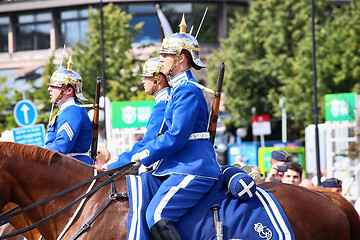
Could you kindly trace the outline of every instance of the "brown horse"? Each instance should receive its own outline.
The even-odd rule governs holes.
[[[2,196],[0,200],[0,209],[6,205],[7,201],[16,203],[23,208],[77,184],[92,177],[94,168],[61,154],[38,147],[13,143],[1,142],[0,147],[0,192]],[[286,184],[264,183],[262,185],[271,191],[281,204],[294,231],[296,239],[306,240],[311,239],[341,240],[360,239],[360,236],[352,236],[350,224],[346,215],[327,198],[321,194],[304,188]],[[100,235],[102,239],[127,239],[126,222],[129,209],[128,199],[121,199],[111,203],[84,233],[78,239],[98,239]],[[86,221],[90,219],[109,197],[110,185],[106,184],[92,195],[88,197],[82,209],[62,239],[70,239]],[[84,194],[90,184],[85,185],[27,212],[26,215],[32,222],[36,222],[56,212]],[[76,210],[76,204],[59,215],[38,226],[38,230],[45,239],[56,239]],[[118,193],[127,191],[124,174],[115,179],[116,189]],[[108,177],[103,177],[96,181],[95,187],[105,181]],[[360,224],[355,227],[360,228]]]
[[[22,214],[20,214],[12,219],[9,223],[5,225],[0,227],[0,236],[1,236],[14,232],[17,230],[24,228],[32,224],[27,217],[26,217]],[[40,236],[40,233],[35,229],[31,230],[22,234],[27,240],[38,240]],[[0,209],[0,214],[17,207],[17,205],[13,203],[8,203],[1,211]],[[20,235],[8,239],[11,240],[16,240],[20,239]]]
[[[326,188],[311,186],[312,187],[308,187],[308,188],[321,193],[321,194],[325,196],[332,202],[347,215],[350,225],[350,230],[351,236],[360,236],[360,228],[358,227],[360,224],[360,217],[359,215],[352,204],[340,194],[336,192],[333,192]]]

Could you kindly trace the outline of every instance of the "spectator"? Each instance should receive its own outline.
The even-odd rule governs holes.
[[[286,172],[284,172],[284,173],[281,180],[283,184],[284,183],[296,185],[299,185],[302,179],[302,166],[299,164],[294,162],[291,162],[287,163],[288,168]]]
[[[292,157],[286,151],[282,150],[275,150],[271,152],[271,157],[270,161],[271,167],[270,171],[265,180],[265,182],[278,181],[280,182],[283,175],[283,172],[279,172],[278,166],[287,164],[287,163],[291,161]]]
[[[102,146],[98,146],[97,151],[98,155],[97,153],[96,159],[94,165],[95,168],[99,170],[100,170],[102,166],[108,162],[111,158],[111,155],[107,148],[106,148]]]
[[[327,179],[321,183],[321,187],[326,188],[327,188],[331,191],[336,192],[340,194],[342,194],[342,181],[336,178],[329,178]]]
[[[305,187],[310,187],[314,186],[311,180],[309,179],[302,179],[301,184],[300,182],[300,186]]]

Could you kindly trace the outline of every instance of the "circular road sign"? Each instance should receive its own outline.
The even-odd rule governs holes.
[[[17,123],[19,125],[22,127],[26,126],[30,126],[34,124],[36,122],[37,118],[37,111],[35,106],[31,101],[27,100],[21,100],[15,105],[14,112],[14,116]]]

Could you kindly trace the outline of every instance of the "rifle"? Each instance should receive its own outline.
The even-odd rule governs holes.
[[[94,161],[96,160],[97,152],[98,137],[99,119],[99,103],[100,95],[101,81],[99,77],[97,77],[96,87],[95,96],[94,111],[93,124],[92,129],[93,127],[92,136],[92,140],[90,153],[91,157]]]
[[[217,87],[214,100],[213,102],[212,109],[210,117],[209,131],[210,135],[210,141],[214,144],[216,133],[217,124],[219,112],[220,103],[222,86],[223,82],[224,74],[225,70],[225,66],[224,61],[223,61],[220,66],[219,70],[219,74],[218,78]]]

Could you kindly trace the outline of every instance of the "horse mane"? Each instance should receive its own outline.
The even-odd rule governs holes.
[[[48,165],[50,164],[53,157],[59,153],[37,146],[33,145],[28,145],[11,142],[0,142],[0,155],[10,157],[15,157],[39,162]]]
[[[325,188],[313,186],[307,188],[316,191],[320,193],[326,197],[332,202],[341,210],[345,213],[349,221],[350,227],[350,231],[352,238],[350,239],[360,239],[360,218],[357,212],[351,203],[339,193],[333,192]],[[357,238],[353,237],[357,236]]]

